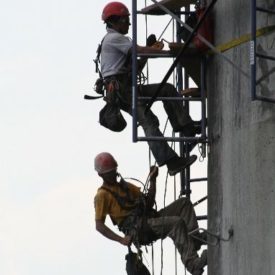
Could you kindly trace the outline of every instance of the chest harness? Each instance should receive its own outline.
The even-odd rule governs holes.
[[[147,222],[147,218],[157,217],[156,210],[152,209],[148,210],[146,206],[146,198],[143,193],[138,199],[133,199],[130,193],[126,182],[121,178],[120,186],[126,194],[126,196],[121,196],[117,193],[104,186],[100,188],[110,193],[116,200],[122,209],[129,210],[129,214],[118,226],[119,230],[125,234],[132,236],[134,245],[138,248],[142,245],[146,245],[150,244],[156,240],[157,238],[155,234],[150,227]],[[112,218],[111,219],[114,225],[117,225]]]

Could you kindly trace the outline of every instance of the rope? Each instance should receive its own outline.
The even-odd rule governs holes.
[[[223,52],[247,42],[251,40],[251,34],[249,33],[247,34],[241,35],[241,36],[235,39],[233,39],[225,43],[216,46],[216,49],[222,53]],[[257,31],[256,29],[256,37],[259,37],[275,31],[275,25],[272,25],[261,28],[260,27]],[[213,49],[208,52],[208,53],[213,54],[216,52]]]
[[[172,17],[161,34],[158,39],[159,40],[160,40],[170,24],[173,23],[172,28],[172,36],[174,39],[175,31],[175,22]],[[164,250],[163,243],[163,239],[161,239],[161,261],[160,274],[162,275],[163,273],[164,262],[163,261]],[[168,170],[166,174],[163,202],[163,207],[167,206],[166,205],[167,188],[168,178]],[[154,248],[152,243],[152,274],[154,275]],[[177,250],[175,246],[175,275],[177,275]],[[144,190],[148,191],[149,179],[149,174],[144,185]],[[174,87],[177,82],[178,76],[174,71],[173,76],[173,81]],[[176,200],[176,177],[174,177],[174,200]],[[168,123],[168,116],[167,118],[162,132],[164,136]],[[148,153],[149,161],[149,165],[151,168],[152,161],[151,152],[149,148],[149,155]],[[146,38],[148,34],[148,30],[147,26],[148,22],[147,19],[147,15],[145,20],[146,30]],[[147,65],[147,81],[149,84],[149,71],[148,62]],[[175,142],[171,142],[171,149],[172,147],[175,151]],[[190,247],[188,243],[188,248],[185,257],[187,257],[189,253]],[[164,225],[164,217],[163,215],[163,220],[162,224]],[[145,7],[147,3],[147,1],[146,0],[145,1]],[[172,133],[173,137],[175,134],[173,131]],[[163,228],[162,230],[162,236],[163,234]],[[156,165],[156,160],[155,163]]]
[[[175,245],[174,246],[175,263],[175,275],[177,275],[177,250]],[[174,177],[174,200],[178,199],[177,198],[176,196],[177,192],[176,183],[177,183],[176,181],[176,177]],[[175,142],[174,144],[174,150],[175,148]]]
[[[145,15],[145,33],[147,39],[148,36],[148,17],[149,16]],[[146,66],[146,71],[147,85],[149,82],[149,66],[147,61]],[[145,6],[147,6],[147,0],[145,0]]]
[[[155,273],[155,269],[154,252],[154,245],[152,242],[151,249],[151,269],[152,275],[156,274]],[[150,149],[148,146],[148,152],[149,166],[149,170],[152,165],[152,154]],[[145,16],[145,32],[147,38],[148,36],[148,18],[146,14]],[[147,61],[146,68],[146,81],[148,85],[149,83],[149,66]],[[144,1],[145,6],[147,6],[147,0]],[[147,177],[146,183],[148,184],[148,180],[149,180]]]
[[[174,265],[175,275],[177,275],[177,249],[175,245],[174,246],[174,261],[175,259]],[[178,87],[177,82],[178,84],[178,75],[174,70],[173,75],[173,83],[175,87],[175,83]],[[176,186],[176,178],[175,176],[173,180],[174,182],[174,202],[177,199],[176,196],[177,191]],[[175,32],[175,20],[173,20],[172,31],[172,38],[174,42]],[[172,147],[175,151],[175,142],[171,144]]]
[[[198,150],[200,155],[199,160],[201,162],[203,162],[206,157],[206,155],[204,153],[203,146],[206,146],[202,144],[200,146],[198,143]]]
[[[163,208],[165,208],[166,204],[165,205],[166,200],[167,190],[168,174],[168,170],[166,174],[165,186],[164,193]],[[161,241],[161,272],[160,274],[162,275],[163,269],[163,238]],[[162,216],[162,224],[164,224],[164,216]],[[162,234],[161,234],[163,237],[163,226],[162,229]]]

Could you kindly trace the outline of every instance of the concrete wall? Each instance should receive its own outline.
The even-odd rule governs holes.
[[[243,76],[229,64],[217,55],[208,59],[208,109],[210,150],[209,154],[208,189],[209,199],[208,212],[209,216],[208,227],[210,231],[218,233],[227,238],[228,230],[232,227],[234,231],[234,237],[228,242],[222,242],[217,246],[209,248],[209,258],[208,275],[275,275],[275,104],[251,100],[249,79]],[[215,20],[215,45],[223,43],[246,33],[250,33],[250,0],[219,0],[213,13]],[[226,52],[225,55],[235,62],[242,69],[249,72],[249,42]],[[275,33],[261,38],[257,47],[269,54],[275,56]],[[262,95],[275,97],[275,73],[262,82],[262,87],[257,91]],[[260,61],[258,66],[259,76],[275,67],[275,62]],[[264,14],[259,17],[258,27],[265,26],[275,22],[274,17]],[[258,0],[258,5],[275,9],[274,0],[264,1]]]

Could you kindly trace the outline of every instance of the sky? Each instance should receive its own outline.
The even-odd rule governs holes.
[[[97,46],[105,32],[105,27],[101,20],[101,10],[108,1],[74,0],[24,0],[10,0],[1,2],[0,15],[0,32],[1,36],[0,51],[0,90],[1,94],[0,109],[0,153],[0,275],[87,275],[126,274],[124,257],[127,252],[127,248],[106,239],[95,230],[94,217],[93,198],[101,182],[93,168],[93,160],[96,154],[105,151],[112,153],[119,163],[119,172],[125,177],[133,177],[145,181],[149,169],[148,146],[145,142],[132,143],[131,118],[126,114],[128,126],[122,133],[114,133],[100,126],[98,122],[98,112],[104,105],[103,100],[87,101],[83,99],[84,94],[94,94],[93,86],[97,76],[94,70],[93,60]],[[172,274],[174,267],[174,250],[171,240],[165,240],[163,244],[163,274]],[[164,202],[166,167],[160,169],[157,201],[160,209]],[[179,192],[179,181],[177,177],[168,179],[166,205],[174,199],[174,185]],[[148,31],[155,32],[158,37],[169,20],[153,20]],[[167,69],[152,62],[154,68],[150,80],[161,81]],[[192,169],[192,175],[198,177],[206,177],[205,162],[197,162]],[[192,200],[195,201],[205,195],[206,186],[199,183],[193,189]],[[155,259],[155,273],[160,274],[161,247],[157,243],[154,247]],[[163,108],[156,103],[153,107],[163,126],[166,119]],[[143,44],[145,31],[143,19],[140,29],[139,43]],[[145,255],[145,264],[151,268],[151,248]],[[206,202],[196,208],[197,214],[205,214]],[[194,119],[199,119],[196,105],[192,110]],[[183,267],[180,262],[177,269],[182,275]],[[131,1],[127,0],[123,2],[131,8]],[[169,32],[164,38],[171,39]],[[108,219],[108,225],[112,226]]]

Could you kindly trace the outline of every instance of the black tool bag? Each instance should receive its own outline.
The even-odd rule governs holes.
[[[106,104],[100,112],[99,115],[99,123],[110,130],[117,132],[119,132],[121,131],[126,127],[127,123],[123,116],[122,115],[119,107],[115,104],[109,103],[107,102]]]
[[[129,251],[129,253],[125,256],[126,262],[126,271],[128,275],[150,275],[150,273],[146,266],[143,264],[141,256],[140,256],[136,253],[132,252],[130,248]]]

